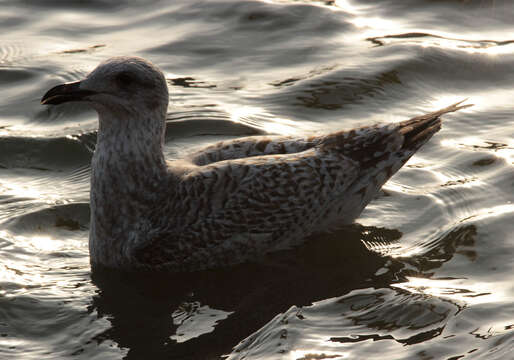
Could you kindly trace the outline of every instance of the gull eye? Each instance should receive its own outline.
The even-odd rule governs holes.
[[[119,86],[122,87],[127,87],[131,85],[135,80],[131,73],[126,72],[122,72],[118,74],[115,79]]]

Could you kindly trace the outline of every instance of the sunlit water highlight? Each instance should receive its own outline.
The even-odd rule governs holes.
[[[0,359],[215,359],[224,354],[230,359],[510,359],[514,346],[514,168],[514,24],[514,8],[510,1],[277,1],[90,1],[28,1],[4,1],[0,6],[0,73],[2,93],[0,100]],[[165,156],[176,159],[196,148],[219,140],[262,134],[305,134],[400,120],[468,98],[473,107],[445,117],[443,129],[387,183],[380,195],[368,206],[356,225],[314,237],[301,247],[236,267],[189,274],[139,274],[91,273],[88,254],[89,203],[89,165],[96,139],[97,115],[81,103],[42,108],[38,99],[53,85],[82,78],[103,59],[116,55],[140,55],[153,61],[165,71],[171,96],[167,125]]]

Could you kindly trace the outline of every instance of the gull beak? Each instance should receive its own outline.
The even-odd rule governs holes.
[[[88,96],[96,94],[96,92],[89,90],[80,89],[81,82],[79,81],[58,85],[52,88],[43,96],[41,100],[41,104],[46,105],[55,105],[70,101],[81,101],[85,100]]]

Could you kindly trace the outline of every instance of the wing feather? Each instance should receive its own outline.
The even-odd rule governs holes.
[[[321,137],[302,138],[287,136],[253,136],[219,142],[202,149],[190,155],[189,158],[192,163],[199,166],[207,165],[215,162],[245,158],[257,156],[286,154],[302,152],[317,145]]]
[[[199,167],[183,176],[178,187],[177,197],[173,202],[173,214],[181,214],[166,232],[137,249],[135,256],[140,261],[153,267],[173,268],[179,265],[181,270],[187,270],[189,264],[197,269],[200,262],[207,267],[218,264],[239,262],[256,254],[294,245],[295,233],[298,241],[305,237],[324,214],[325,209],[338,200],[338,194],[342,194],[357,178],[358,168],[356,162],[339,153],[316,147],[303,152],[290,154],[258,156],[242,159],[226,160]],[[192,248],[189,259],[178,258],[177,254],[184,253],[183,246]],[[166,241],[169,246],[162,246],[162,241]]]

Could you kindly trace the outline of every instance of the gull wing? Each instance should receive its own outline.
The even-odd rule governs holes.
[[[211,221],[223,224],[229,232],[272,233],[313,221],[320,216],[319,212],[333,196],[343,193],[357,177],[359,168],[357,163],[337,152],[316,147],[306,151],[291,154],[259,156],[218,162],[203,167],[185,176],[181,183],[181,193],[190,195],[184,201],[194,201],[199,198],[205,198],[209,202],[198,213],[198,219],[192,223],[204,224]]]
[[[238,159],[258,156],[287,154],[303,152],[317,145],[322,137],[310,137],[306,138],[287,136],[253,136],[230,140],[222,141],[202,149],[190,155],[189,159],[194,165],[202,166],[221,161]]]
[[[170,213],[174,215],[173,223],[164,234],[153,239],[137,249],[135,256],[140,262],[152,267],[188,269],[188,264],[197,269],[199,263],[208,267],[214,264],[239,262],[241,257],[248,258],[255,254],[293,245],[290,234],[297,234],[296,238],[300,240],[309,233],[333,201],[337,201],[344,192],[357,178],[359,169],[356,162],[336,152],[317,147],[305,151],[292,154],[259,156],[248,158],[222,161],[199,167],[183,176],[178,186],[176,196],[170,204]],[[180,258],[178,254],[189,253],[188,258]]]

